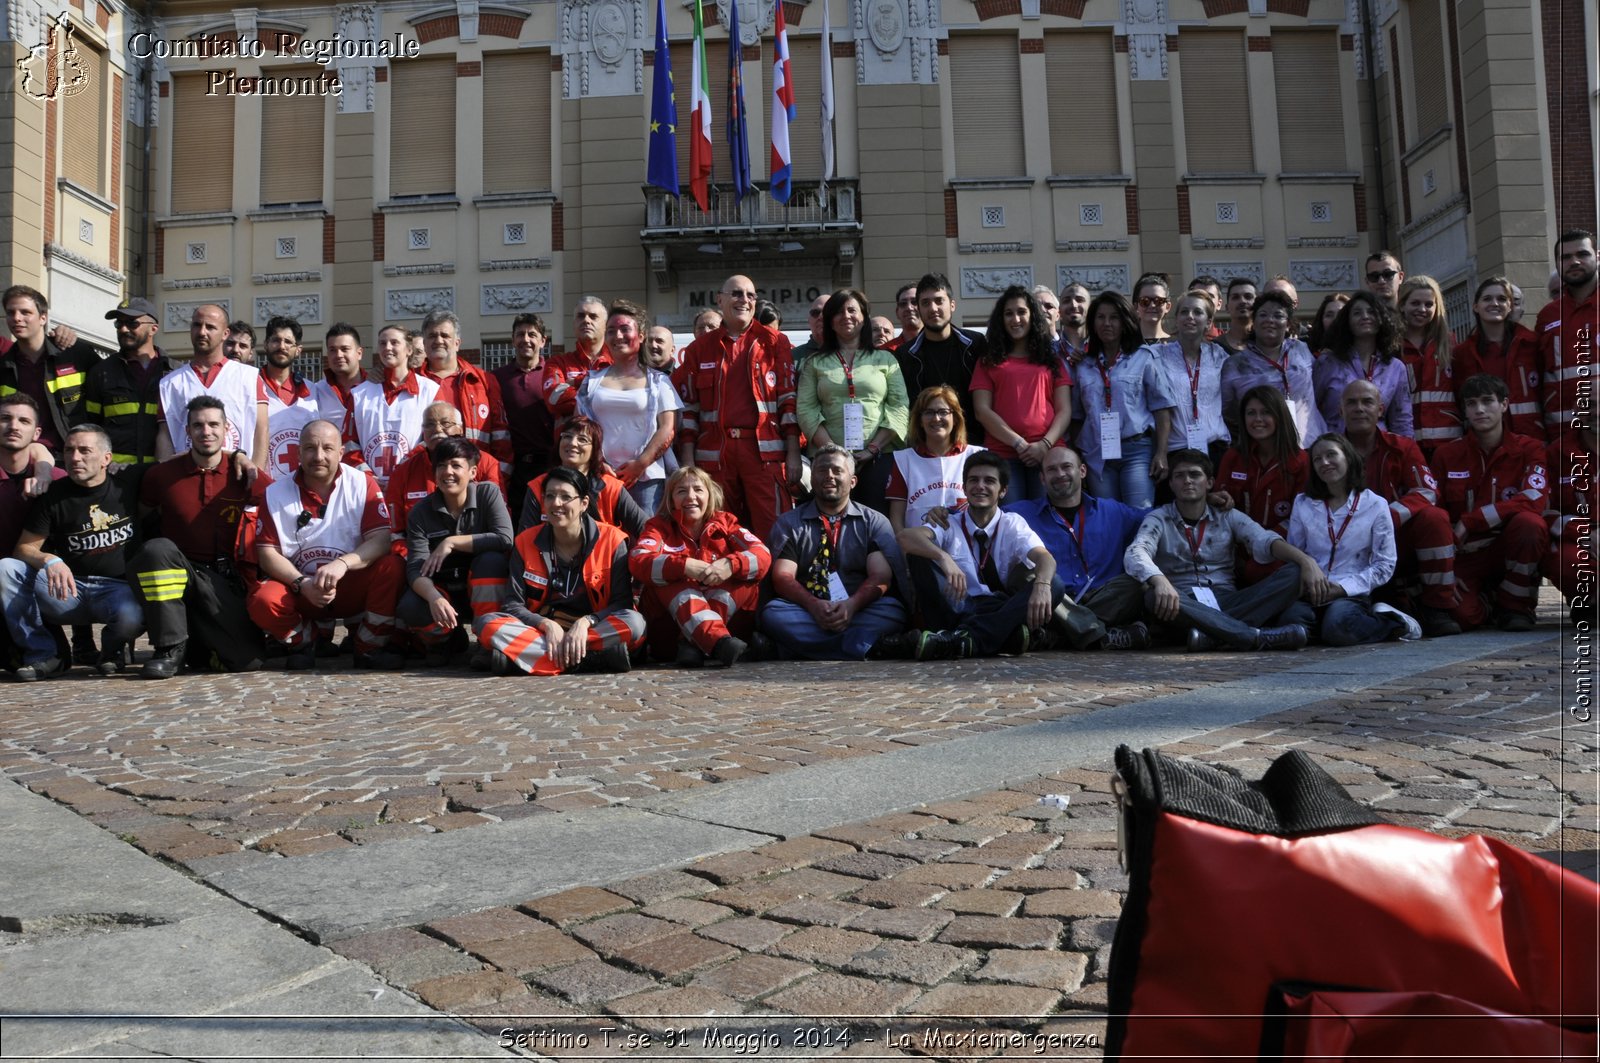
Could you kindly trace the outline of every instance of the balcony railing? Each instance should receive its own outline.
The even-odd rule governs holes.
[[[814,182],[793,184],[788,204],[779,203],[771,197],[765,183],[760,184],[740,201],[736,201],[731,188],[711,188],[708,210],[702,210],[686,189],[679,198],[654,187],[645,188],[647,207],[647,235],[653,229],[663,234],[687,231],[709,232],[802,229],[810,231],[838,227],[846,229],[860,228],[857,213],[857,187],[855,181],[840,181],[823,186]]]

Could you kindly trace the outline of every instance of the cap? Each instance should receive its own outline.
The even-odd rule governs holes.
[[[159,321],[159,316],[155,307],[149,300],[138,297],[131,297],[126,299],[116,308],[106,313],[105,318],[109,320],[119,317],[126,317],[137,318],[143,316],[147,316],[154,320]]]

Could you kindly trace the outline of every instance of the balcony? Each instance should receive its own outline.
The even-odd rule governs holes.
[[[702,210],[686,190],[677,198],[659,189],[646,186],[646,225],[640,234],[659,288],[665,292],[675,287],[674,269],[727,263],[731,259],[749,263],[752,269],[763,263],[807,261],[828,264],[837,284],[849,283],[863,228],[857,213],[857,183],[839,180],[824,187],[815,182],[793,184],[789,203],[781,204],[772,199],[765,183],[736,203],[731,189],[712,188],[708,210]]]

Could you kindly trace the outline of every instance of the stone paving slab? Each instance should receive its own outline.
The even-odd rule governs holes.
[[[794,1036],[852,1042],[839,1054],[891,1058],[901,1053],[924,1059],[1095,1058],[1103,1041],[1109,944],[1128,882],[1118,867],[1107,755],[1095,764],[1059,770],[957,800],[946,800],[683,867],[680,873],[716,886],[696,895],[697,909],[678,934],[652,937],[669,956],[694,937],[729,948],[667,975],[650,942],[589,960],[575,986],[611,979],[635,991],[606,998],[565,999],[638,1038],[633,1051],[546,1050],[554,1058],[701,1058],[708,1044],[741,1034],[779,1037],[771,1053],[791,1050]],[[1357,698],[1342,694],[1188,737],[1165,748],[1170,754],[1234,766],[1253,778],[1289,748],[1307,751],[1353,794],[1392,821],[1450,836],[1484,832],[1594,875],[1600,828],[1600,741],[1593,722],[1579,726],[1565,710],[1562,665],[1547,640],[1487,651],[1468,671],[1452,666],[1377,682]],[[995,915],[956,914],[923,940],[891,932],[957,898],[996,897]],[[561,1020],[526,1021],[481,1008],[467,1018],[486,1029],[561,1030]],[[664,1024],[655,1000],[708,1003],[718,1018],[681,1016]],[[636,907],[563,924],[560,933],[588,941],[585,929],[643,911]],[[894,866],[871,859],[891,844],[910,855]],[[564,984],[558,968],[537,983],[561,998]],[[1040,803],[1044,794],[1069,795],[1065,811]],[[353,955],[368,946],[358,937],[334,946]],[[748,898],[766,897],[774,904],[751,916]],[[843,926],[817,925],[814,915],[833,911]],[[552,912],[566,910],[560,895],[537,902]],[[993,847],[1025,859],[979,859]],[[766,1019],[774,1010],[794,1016],[787,1024]],[[889,917],[887,924],[866,919],[861,910]]]

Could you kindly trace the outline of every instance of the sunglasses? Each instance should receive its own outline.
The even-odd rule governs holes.
[[[1394,269],[1385,269],[1383,270],[1367,272],[1366,277],[1369,283],[1377,283],[1381,281],[1388,281],[1398,276],[1399,271]]]

